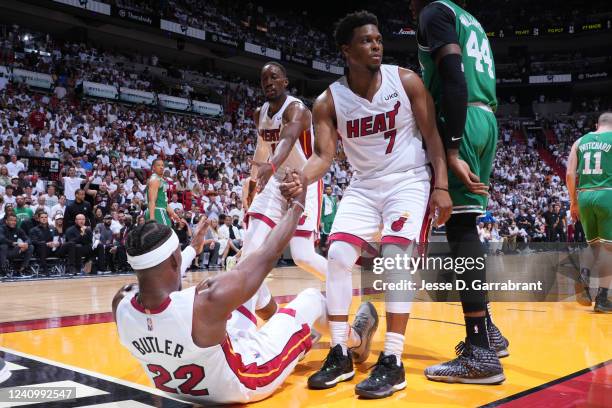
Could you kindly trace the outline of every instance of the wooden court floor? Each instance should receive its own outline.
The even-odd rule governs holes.
[[[356,398],[353,391],[355,384],[366,376],[384,343],[384,312],[373,346],[374,352],[365,364],[358,366],[356,379],[329,390],[309,391],[306,387],[307,376],[319,367],[329,347],[329,339],[325,336],[298,366],[284,386],[270,398],[255,405],[263,407],[363,407],[367,406],[448,407],[496,406],[513,407],[612,407],[612,315],[597,314],[572,302],[554,303],[497,303],[493,305],[493,319],[510,341],[510,356],[502,360],[507,379],[501,386],[457,385],[429,382],[423,375],[424,367],[453,357],[455,344],[465,336],[459,303],[432,303],[418,302],[414,305],[407,331],[404,358],[408,387],[386,400],[364,401]],[[79,398],[69,403],[45,403],[32,406],[43,407],[113,407],[188,406],[159,396],[136,361],[120,346],[110,311],[110,302],[117,289],[125,283],[136,281],[133,276],[120,276],[64,280],[0,283],[0,352],[9,361],[13,376],[3,387],[58,382],[78,385]],[[302,289],[309,287],[323,288],[323,284],[296,268],[275,269],[268,280],[272,293],[283,303]],[[207,275],[200,273],[190,273],[184,283],[185,287],[193,285]],[[356,309],[361,299],[355,296],[351,311]],[[0,401],[0,408],[17,405]],[[376,304],[381,312],[385,305]]]

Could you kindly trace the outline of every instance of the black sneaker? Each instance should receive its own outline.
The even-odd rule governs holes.
[[[360,345],[351,349],[353,356],[353,361],[356,363],[361,363],[367,360],[370,353],[371,341],[378,325],[378,314],[373,304],[369,302],[365,302],[359,307],[352,325],[352,329],[360,336],[361,340]]]
[[[381,351],[377,362],[374,366],[368,377],[357,385],[354,392],[359,396],[364,398],[373,399],[384,398],[390,396],[395,392],[404,389],[406,386],[405,373],[402,361],[398,367],[397,362],[397,357],[394,355],[385,356]]]
[[[509,344],[508,339],[504,337],[498,327],[493,324],[489,324],[491,325],[487,325],[487,330],[489,342],[491,347],[496,353],[498,358],[503,358],[509,356],[508,348]]]
[[[0,383],[1,383],[7,380],[11,377],[11,372],[8,367],[5,361],[0,356]]]
[[[592,306],[592,299],[589,288],[590,282],[590,270],[587,268],[582,268],[575,283],[574,282],[577,303],[583,306]]]
[[[308,378],[308,387],[311,389],[326,389],[334,387],[339,382],[351,380],[354,376],[355,372],[353,368],[352,354],[351,350],[347,350],[347,355],[343,354],[341,345],[338,345],[330,349],[329,353],[321,369],[317,372]]]
[[[456,348],[458,357],[450,361],[426,368],[425,375],[429,380],[451,383],[484,384],[499,384],[505,380],[502,366],[494,350],[473,345],[466,341],[460,343]]]
[[[595,301],[594,311],[602,313],[612,313],[612,302],[608,298],[608,290],[603,288],[599,288]]]

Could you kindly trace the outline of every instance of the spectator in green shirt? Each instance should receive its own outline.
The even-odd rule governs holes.
[[[21,226],[22,222],[33,217],[33,213],[32,209],[25,205],[26,195],[21,195],[16,198],[16,203],[15,212],[17,219],[17,225],[18,229]]]

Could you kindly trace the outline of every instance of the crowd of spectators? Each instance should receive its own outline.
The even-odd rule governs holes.
[[[228,257],[238,253],[242,245],[244,222],[242,183],[249,173],[248,160],[255,150],[256,134],[252,118],[254,109],[263,102],[261,91],[248,81],[237,80],[231,85],[223,75],[213,74],[223,98],[225,116],[214,119],[168,112],[152,107],[128,105],[107,101],[84,99],[76,90],[84,79],[150,90],[156,85],[141,73],[136,75],[104,60],[117,61],[117,55],[81,44],[56,42],[47,36],[36,36],[34,40],[24,38],[22,30],[2,30],[0,63],[52,74],[56,86],[51,94],[34,92],[25,85],[0,78],[0,267],[7,273],[7,259],[20,258],[22,273],[32,257],[39,258],[42,273],[49,273],[46,257],[65,257],[68,273],[79,274],[85,260],[93,260],[92,272],[127,270],[124,244],[127,234],[133,225],[144,222],[145,188],[152,161],[161,156],[167,164],[165,175],[170,185],[169,202],[181,219],[175,227],[183,245],[187,245],[193,227],[203,215],[213,220],[204,255],[195,262],[197,266],[218,267]],[[501,126],[500,142],[494,167],[489,212],[481,229],[484,243],[501,237],[509,242],[561,241],[581,234],[568,234],[571,221],[565,215],[568,204],[567,192],[559,175],[542,160],[535,149],[536,137],[529,135],[525,144],[518,143],[514,133],[521,125],[516,121],[509,126]],[[572,142],[593,125],[592,118],[586,115],[544,123],[555,135],[554,141],[545,145],[562,165]],[[341,198],[353,175],[340,145],[337,158],[323,180],[333,197]],[[59,171],[41,173],[28,167],[29,160],[38,158],[56,161]],[[596,99],[579,102],[581,109],[599,108],[602,103]],[[160,62],[151,55],[147,63],[156,65]],[[122,5],[138,6],[137,0]],[[28,52],[27,47],[35,47],[39,52]]]
[[[293,55],[322,60],[323,62],[341,64],[340,56],[335,49],[330,30],[331,23],[342,15],[332,15],[339,12],[336,7],[332,13],[314,21],[306,7],[286,11],[275,9],[251,2],[239,3],[217,0],[196,1],[192,0],[105,0],[106,2],[143,13],[156,14],[163,18],[221,35],[225,35],[241,41],[249,41]],[[551,0],[535,2],[527,0],[498,0],[494,1],[470,0],[466,9],[482,22],[486,22],[486,30],[494,31],[504,30],[508,33],[534,27],[544,29],[550,27],[569,29],[572,24],[577,32],[582,24],[601,22],[602,16],[610,16],[611,10],[607,1],[599,0],[589,3],[588,12],[581,1],[575,0],[558,3]],[[381,25],[381,30],[386,37],[404,29],[417,27],[410,13],[408,2],[386,0],[355,7],[364,7],[378,15]],[[535,73],[551,73],[551,68],[540,66],[542,60],[537,57],[533,60],[525,60],[525,65]],[[580,59],[572,58],[570,63],[580,65]]]
[[[156,83],[154,78],[147,72],[139,72],[131,71],[117,62],[119,54],[91,46],[81,42],[66,42],[55,40],[50,36],[14,27],[3,26],[0,39],[0,64],[51,75],[56,85],[63,88],[62,97],[68,89],[75,89],[84,81],[98,82],[119,87],[126,87],[146,91],[165,91],[161,83]],[[132,56],[130,60],[143,59],[138,56]]]
[[[600,50],[595,49],[591,50],[587,50],[560,52],[551,52],[529,53],[526,50],[518,55],[512,55],[496,57],[496,73],[499,78],[525,78],[530,75],[574,74],[575,79],[583,79],[584,74],[601,73],[607,73],[611,71],[612,67],[612,57],[602,54]]]
[[[66,98],[59,101],[53,96],[31,92],[22,84],[10,84],[0,94],[0,137],[2,153],[0,157],[0,214],[4,240],[16,228],[21,229],[28,239],[13,235],[16,245],[0,244],[0,263],[15,257],[25,258],[60,255],[67,259],[67,270],[79,274],[83,260],[94,259],[93,271],[119,271],[127,268],[123,243],[132,225],[144,222],[145,187],[153,159],[161,157],[167,161],[165,176],[170,183],[169,203],[182,219],[175,227],[183,245],[188,243],[192,228],[203,215],[214,220],[205,254],[196,262],[198,266],[216,267],[241,249],[244,223],[242,185],[249,172],[248,159],[254,151],[256,140],[251,110],[262,101],[250,86],[235,87],[225,118],[215,119],[164,112],[142,106],[129,106],[108,102]],[[567,216],[568,196],[562,180],[538,155],[531,135],[524,143],[514,135],[521,122],[515,121],[502,126],[492,178],[489,210],[481,230],[484,242],[507,242],[499,250],[516,248],[516,242],[541,242],[581,238]],[[567,151],[574,139],[592,127],[592,118],[580,116],[572,120],[544,123],[556,132],[558,144],[552,146]],[[353,175],[340,146],[337,159],[322,180],[339,200]],[[60,174],[44,176],[25,167],[31,158],[58,159],[61,167]],[[40,270],[47,272],[47,265],[43,262]],[[19,250],[29,241],[29,249]]]
[[[608,0],[594,0],[588,3],[588,7],[580,0],[568,0],[561,2],[550,0],[543,0],[535,2],[530,0],[468,0],[467,9],[480,21],[486,24],[487,31],[496,31],[503,30],[508,33],[512,33],[516,30],[522,30],[537,27],[541,29],[562,27],[568,29],[570,25],[574,25],[576,33],[583,24],[601,22],[602,17],[610,16],[611,9]],[[540,31],[540,35],[545,34]]]
[[[561,177],[540,158],[538,152],[527,144],[519,143],[512,139],[508,141],[502,138],[498,145],[491,180],[490,197],[486,216],[482,217],[479,232],[484,243],[491,243],[494,252],[503,250],[511,252],[517,250],[517,243],[568,241],[568,220],[569,198],[567,190]]]

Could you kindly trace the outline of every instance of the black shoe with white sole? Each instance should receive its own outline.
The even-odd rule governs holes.
[[[397,358],[394,354],[388,356],[381,352],[377,361],[370,373],[369,377],[358,384],[355,389],[356,395],[369,399],[375,399],[384,398],[390,396],[397,391],[404,389],[406,386],[405,373],[402,361],[398,367],[397,362]]]
[[[352,325],[352,329],[360,336],[361,340],[360,345],[351,349],[353,356],[353,361],[356,363],[361,363],[367,360],[370,354],[371,342],[374,334],[378,326],[378,315],[374,305],[370,302],[364,302],[359,308],[356,314],[355,319]]]
[[[308,387],[311,389],[326,389],[335,387],[337,383],[350,380],[354,377],[355,373],[353,367],[352,354],[351,350],[347,350],[347,355],[343,354],[342,348],[339,344],[330,349],[329,353],[321,369],[317,372],[308,378]]]
[[[482,384],[500,384],[505,380],[505,376],[503,372],[503,368],[494,350],[473,345],[466,341],[459,344],[456,348],[458,357],[450,361],[429,367],[425,371],[425,376],[430,380],[451,383]]]

